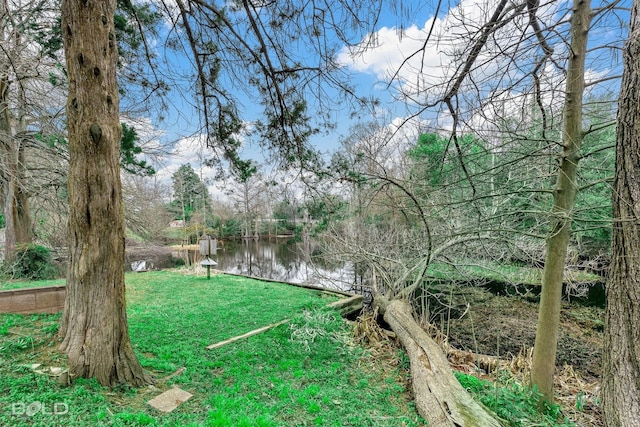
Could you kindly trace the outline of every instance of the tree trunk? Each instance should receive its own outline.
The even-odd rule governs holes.
[[[584,72],[587,41],[591,10],[589,0],[574,0],[571,24],[571,53],[566,80],[566,97],[564,106],[562,139],[563,149],[553,200],[553,207],[551,212],[552,226],[546,241],[546,252],[542,283],[542,289],[531,373],[531,383],[538,388],[546,401],[553,402],[553,378],[555,366],[561,304],[563,276],[577,188],[576,184],[577,168],[582,140],[582,116],[584,84]]]
[[[604,344],[602,387],[604,422],[607,427],[640,426],[640,180],[640,102],[638,95],[640,84],[640,1],[634,0],[632,8],[629,37],[624,54],[624,68],[618,108],[616,148],[616,171],[612,201],[614,223],[612,237],[612,257],[606,289],[607,297]]]
[[[70,380],[79,377],[95,377],[103,386],[124,383],[140,386],[151,382],[151,378],[141,367],[133,351],[129,338],[126,312],[124,278],[124,220],[119,165],[119,151],[121,132],[116,78],[117,52],[114,27],[115,0],[62,0],[62,29],[69,84],[67,107],[70,159],[68,186],[70,206],[69,219],[69,261],[65,307],[60,330],[64,338],[61,348],[68,356]]]
[[[25,168],[24,163],[24,150],[21,142],[8,135],[6,144],[3,140],[3,154],[5,162],[4,169],[4,174],[6,174],[6,180],[4,183],[4,200],[5,204],[4,208],[5,224],[5,261],[10,263],[14,262],[16,247],[28,244],[32,242],[31,220],[29,208],[29,199],[27,191],[24,187],[25,180],[24,173]]]
[[[384,315],[384,319],[398,336],[410,359],[411,376],[416,408],[419,414],[428,421],[428,425],[432,427],[461,427],[472,426],[485,427],[499,426],[503,425],[480,404],[474,400],[460,384],[452,373],[448,360],[440,348],[413,319],[411,306],[407,303],[399,300],[388,301],[379,296],[375,298],[375,303]]]
[[[2,164],[0,174],[3,182],[2,186],[4,206],[5,228],[5,261],[9,263],[13,262],[16,245],[31,243],[32,239],[30,214],[28,203],[28,195],[24,186],[25,180],[25,163],[24,148],[21,141],[15,137],[16,131],[22,129],[16,127],[10,111],[9,96],[10,83],[6,75],[9,70],[3,69],[0,73],[0,143]],[[4,8],[0,6],[0,13]]]

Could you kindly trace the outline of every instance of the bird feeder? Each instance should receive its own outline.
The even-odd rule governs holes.
[[[211,256],[216,254],[217,246],[217,240],[208,235],[205,235],[199,240],[200,254],[205,258],[199,263],[207,268],[207,279],[210,279],[210,270],[211,266],[216,266],[217,262],[212,259]]]

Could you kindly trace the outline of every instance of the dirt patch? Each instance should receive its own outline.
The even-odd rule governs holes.
[[[432,321],[447,334],[450,345],[459,349],[506,358],[518,355],[523,348],[530,348],[534,345],[538,312],[538,304],[529,300],[527,296],[497,296],[482,288],[466,287],[445,292],[439,296],[440,306],[435,305]],[[595,379],[600,376],[604,309],[564,303],[562,311],[556,363],[559,368],[569,365],[584,378]]]
[[[538,303],[535,296],[525,294],[513,296],[496,295],[480,287],[445,288],[439,294],[429,298],[431,320],[447,337],[448,344],[454,348],[501,358],[512,362],[513,375],[523,383],[527,383],[531,365],[531,352],[535,339],[538,310]],[[604,319],[604,308],[589,307],[576,303],[564,302],[561,315],[555,378],[556,402],[560,404],[564,413],[578,426],[603,426],[600,404],[600,380]],[[491,377],[473,371],[481,377]]]

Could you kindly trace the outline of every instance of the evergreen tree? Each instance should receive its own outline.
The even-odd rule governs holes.
[[[172,175],[173,195],[173,199],[169,207],[177,219],[182,219],[188,223],[194,213],[203,209],[207,209],[211,206],[209,193],[205,185],[198,176],[190,164],[184,164]]]

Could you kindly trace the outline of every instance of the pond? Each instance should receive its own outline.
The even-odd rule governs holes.
[[[264,238],[256,239],[244,239],[219,242],[215,257],[211,257],[218,263],[215,269],[229,273],[246,275],[287,282],[298,283],[320,286],[329,289],[337,289],[349,291],[358,290],[353,267],[347,263],[329,263],[317,254],[316,245],[310,240],[299,242],[288,239],[268,239]],[[199,253],[195,250],[188,250],[188,256],[186,251],[172,253],[174,259],[164,256],[148,254],[138,251],[134,251],[128,254],[127,261],[133,270],[138,265],[148,268],[163,268],[175,266],[176,258],[192,263],[199,263]],[[144,266],[135,262],[146,261]]]

